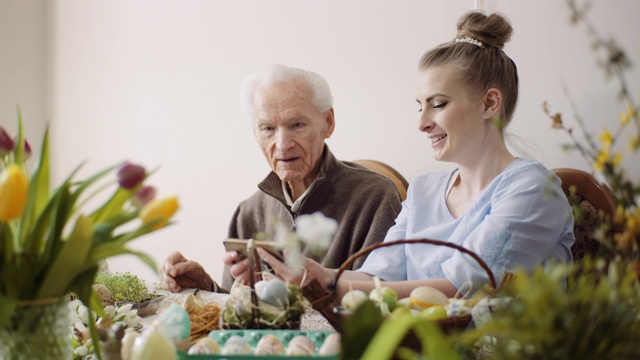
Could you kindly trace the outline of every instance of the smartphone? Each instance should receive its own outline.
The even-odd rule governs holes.
[[[237,239],[230,238],[222,241],[227,251],[236,251],[240,259],[247,257],[247,247],[248,239]],[[269,241],[254,240],[255,246],[262,248],[267,251],[279,260],[284,262],[284,257],[282,251],[276,247],[274,243]]]

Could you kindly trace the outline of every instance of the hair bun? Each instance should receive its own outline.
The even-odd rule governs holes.
[[[510,24],[505,18],[498,14],[492,14],[488,16],[480,12],[475,11],[468,13],[460,18],[457,24],[458,33],[456,38],[467,37],[478,40],[484,44],[496,47],[502,49],[505,43],[509,41],[513,30]]]

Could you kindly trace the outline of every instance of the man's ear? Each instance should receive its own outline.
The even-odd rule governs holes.
[[[335,127],[335,124],[334,109],[332,108],[327,111],[324,112],[326,128],[325,133],[325,139],[326,139],[330,138],[333,132]]]
[[[495,117],[500,115],[502,106],[502,102],[503,98],[501,93],[499,89],[493,88],[489,88],[485,94],[484,99],[484,119],[492,119]]]

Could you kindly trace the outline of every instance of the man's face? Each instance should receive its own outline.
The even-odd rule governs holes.
[[[322,113],[312,104],[310,90],[303,84],[295,82],[273,84],[267,87],[260,87],[256,90],[253,101],[254,107],[254,131],[257,141],[272,169],[282,181],[286,181],[289,185],[302,183],[306,189],[316,177],[324,145],[324,140],[330,137],[334,128],[333,109]]]

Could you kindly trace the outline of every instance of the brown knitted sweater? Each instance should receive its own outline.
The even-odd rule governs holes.
[[[310,214],[319,211],[324,215],[337,220],[339,225],[333,241],[324,257],[320,258],[310,256],[328,268],[337,268],[352,254],[364,247],[383,240],[387,231],[392,225],[401,208],[401,201],[399,193],[392,181],[382,175],[372,172],[357,164],[337,160],[325,144],[322,164],[317,177],[310,187],[310,191],[303,201],[297,212],[293,213],[283,197],[281,181],[275,173],[271,172],[258,186],[260,190],[239,205],[234,214],[229,227],[228,237],[245,239],[252,238],[258,233],[272,234],[273,219],[292,228],[296,217],[302,214]],[[233,279],[225,265],[222,287],[229,289],[233,283]],[[353,264],[354,269],[361,266],[365,258],[363,257]]]

